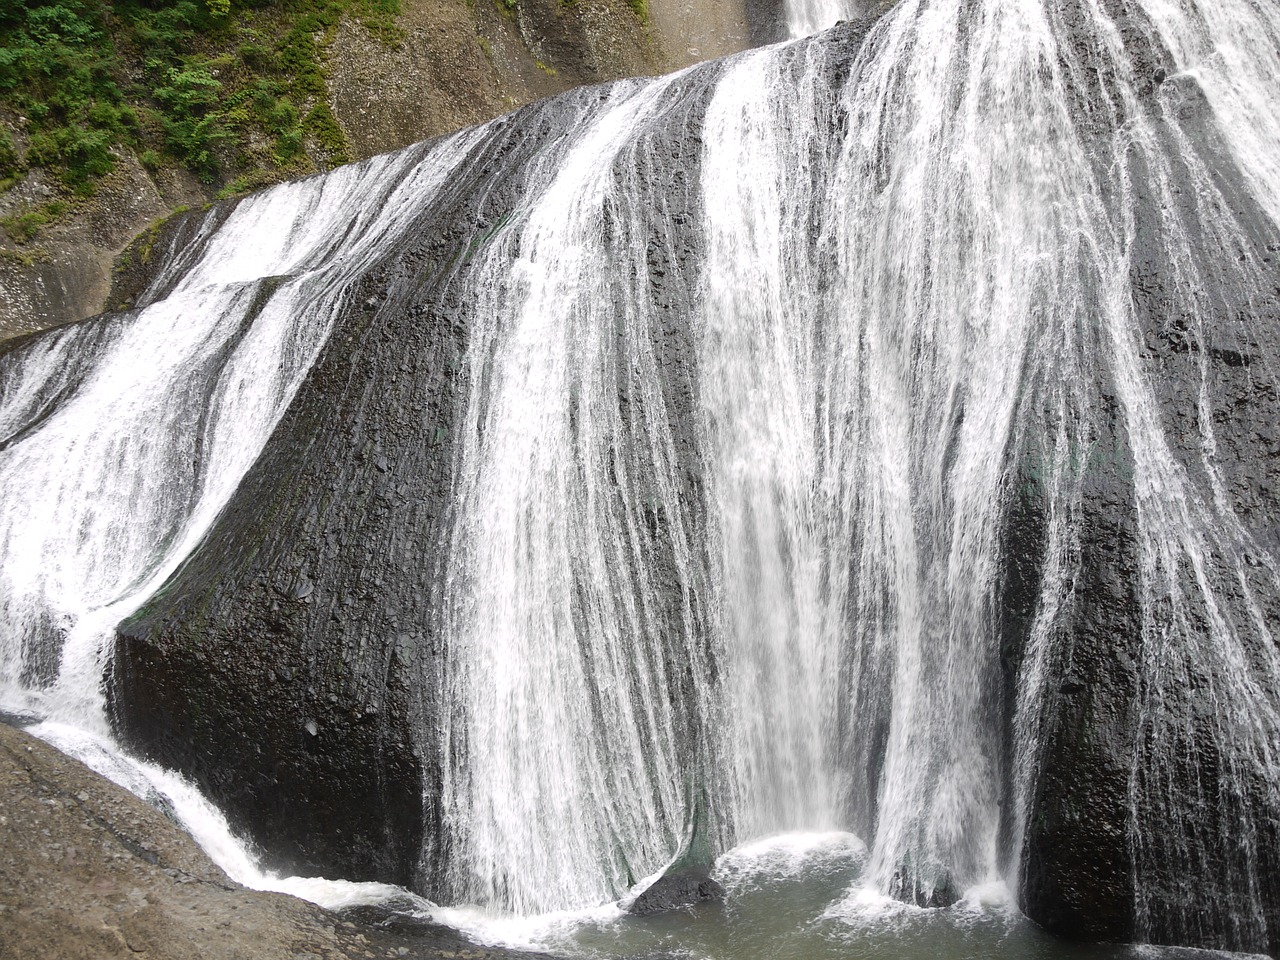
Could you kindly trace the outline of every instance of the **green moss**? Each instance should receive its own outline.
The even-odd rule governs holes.
[[[0,248],[0,259],[19,266],[30,267],[40,263],[48,262],[52,259],[47,250],[38,246],[33,246],[20,249]]]
[[[346,136],[327,102],[321,100],[306,116],[304,125],[307,132],[327,155],[333,165],[351,162],[350,148]]]
[[[164,226],[175,217],[187,212],[192,208],[184,205],[176,208],[165,216],[154,221],[133,240],[128,248],[117,261],[116,268],[123,268],[130,265],[135,255],[142,265],[149,263],[156,243]]]
[[[27,244],[46,226],[57,221],[69,208],[67,202],[60,200],[53,200],[38,206],[0,220],[0,226],[12,241],[19,245]]]
[[[649,20],[647,8],[647,0],[627,0],[628,4],[641,23],[647,25]]]
[[[21,171],[22,165],[15,146],[7,130],[0,126],[0,181],[9,180],[16,180],[17,176]]]
[[[277,178],[273,172],[265,169],[260,169],[237,177],[221,189],[216,196],[217,200],[222,200],[243,195],[276,182]]]
[[[18,178],[28,166],[46,166],[76,192],[90,193],[95,182],[112,170],[123,148],[136,150],[145,167],[156,173],[169,163],[185,166],[206,182],[233,181],[266,169],[276,174],[309,172],[308,139],[334,164],[350,157],[349,148],[326,103],[329,95],[323,64],[325,51],[343,17],[351,17],[389,45],[400,41],[397,0],[150,0],[3,0],[0,4],[0,106],[28,119],[29,147],[19,151],[6,131],[0,129],[0,180]]]

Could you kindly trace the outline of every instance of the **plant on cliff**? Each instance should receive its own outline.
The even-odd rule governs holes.
[[[182,68],[170,67],[167,72],[168,84],[157,89],[154,95],[167,109],[162,121],[166,146],[191,169],[206,179],[211,179],[217,168],[216,148],[230,137],[218,108],[218,95],[223,85],[213,77],[205,65],[195,61]]]
[[[5,189],[4,183],[17,175],[21,170],[21,166],[16,148],[9,133],[4,127],[0,126],[0,192]]]
[[[0,219],[0,227],[13,242],[20,245],[28,243],[42,227],[55,220],[66,212],[68,204],[60,200],[53,200],[2,219]]]
[[[41,166],[57,176],[69,190],[87,194],[131,150],[152,173],[172,164],[184,166],[206,182],[266,182],[350,159],[348,143],[330,108],[322,58],[342,17],[354,18],[387,43],[396,41],[396,0],[0,0],[0,117],[11,117],[25,135],[16,142],[0,125],[0,184],[10,183],[26,169]]]
[[[126,105],[113,68],[116,61],[113,45],[105,27],[105,4],[83,0],[62,0],[56,3],[42,3],[31,0],[12,0],[0,7],[0,101],[18,113],[29,126],[30,142],[25,163],[57,167],[70,187],[83,189],[94,179],[110,171],[114,163],[111,147],[134,140],[137,130],[137,114]],[[7,164],[12,170],[20,163],[16,157]]]

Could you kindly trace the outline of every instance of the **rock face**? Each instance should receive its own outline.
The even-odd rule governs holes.
[[[441,796],[450,760],[441,737],[448,703],[442,593],[450,575],[449,535],[454,521],[459,422],[476,386],[462,375],[476,252],[527,204],[533,180],[554,171],[556,151],[611,101],[611,88],[600,86],[533,105],[490,127],[438,197],[413,212],[414,223],[365,270],[317,359],[263,452],[198,549],[152,599],[119,627],[110,683],[115,728],[123,744],[189,775],[267,852],[267,865],[290,872],[398,882],[436,899],[446,899],[450,880]],[[626,278],[653,306],[656,323],[644,333],[663,382],[657,410],[625,374],[618,378],[621,466],[641,477],[650,466],[643,432],[647,418],[660,417],[669,425],[680,498],[696,528],[701,500],[693,334],[687,319],[698,292],[701,114],[722,67],[713,63],[678,79],[628,158],[626,214],[604,219],[602,243],[615,245],[624,261],[643,248],[648,276]],[[663,515],[646,513],[643,562],[656,572],[659,598],[646,613],[669,646],[668,676],[682,686],[703,610],[688,613]],[[847,65],[869,26],[869,21],[826,40]],[[699,736],[696,705],[685,703],[689,741]]]
[[[0,722],[0,954],[0,960],[107,960],[115,957],[178,960],[199,956],[216,960],[294,960],[303,956],[335,960],[377,957],[443,958],[468,957],[478,960],[517,960],[517,953],[474,947],[447,931],[419,929],[407,936],[357,924],[290,896],[248,890],[229,880],[186,835],[160,812],[37,739]]]
[[[708,867],[695,867],[684,870],[666,873],[640,894],[628,909],[629,913],[635,916],[648,916],[691,906],[701,902],[723,900],[725,893],[723,887],[711,876]]]
[[[1026,827],[1020,904],[1029,916],[1056,934],[1078,939],[1205,945],[1280,955],[1280,800],[1263,751],[1252,742],[1251,722],[1233,728],[1229,719],[1242,676],[1267,677],[1273,652],[1267,633],[1280,619],[1275,569],[1280,503],[1272,493],[1280,476],[1280,404],[1274,375],[1280,352],[1274,329],[1280,318],[1280,291],[1272,284],[1280,235],[1250,195],[1245,174],[1223,147],[1204,93],[1189,76],[1173,81],[1170,56],[1121,16],[1124,37],[1145,84],[1143,102],[1162,152],[1213,171],[1213,188],[1222,199],[1225,236],[1217,241],[1169,229],[1170,216],[1211,231],[1192,187],[1162,197],[1146,151],[1127,156],[1136,217],[1129,263],[1142,366],[1154,387],[1160,427],[1191,494],[1184,524],[1207,527],[1219,516],[1229,534],[1207,533],[1172,565],[1153,543],[1154,504],[1148,499],[1145,540],[1135,479],[1140,473],[1115,381],[1121,371],[1097,371],[1100,430],[1090,439],[1095,453],[1083,474],[1077,556],[1080,571],[1069,601],[1040,728],[1041,751]],[[1043,541],[1043,521],[1011,539],[1010,553],[1026,555],[1028,542]],[[1203,243],[1229,251],[1220,256],[1188,253]],[[1252,687],[1263,703],[1276,701],[1274,677],[1268,690]],[[1190,282],[1173,265],[1191,261],[1197,274]],[[1208,601],[1196,578],[1217,585]]]
[[[998,617],[1000,696],[982,708],[1002,745],[1002,838],[1026,913],[1058,935],[1084,940],[1148,940],[1280,953],[1280,809],[1271,730],[1241,707],[1277,703],[1272,626],[1280,620],[1280,507],[1274,494],[1280,480],[1279,293],[1273,284],[1280,239],[1208,123],[1204,94],[1126,21],[1125,42],[1133,44],[1140,117],[1102,116],[1101,76],[1089,73],[1070,92],[1100,183],[1122,182],[1099,192],[1097,221],[1129,231],[1116,290],[1072,292],[1125,301],[1124,329],[1074,328],[1050,388],[1028,376],[1004,502]],[[198,549],[146,605],[119,627],[111,678],[115,726],[124,743],[195,778],[281,870],[399,882],[431,895],[452,889],[443,786],[463,747],[443,736],[451,697],[442,620],[462,446],[459,410],[486,401],[484,362],[463,369],[473,338],[469,274],[488,241],[519,214],[532,184],[564,157],[558,148],[626,85],[583,90],[527,108],[485,131],[445,191],[412,211],[413,224],[366,269],[270,442]],[[698,162],[704,104],[722,66],[709,66],[675,80],[668,111],[625,156],[627,195],[609,194],[588,243],[630,252],[609,298],[621,316],[636,291],[661,319],[644,333],[645,360],[661,368],[661,387],[644,396],[624,368],[603,392],[619,448],[599,470],[639,473],[654,462],[637,422],[663,422],[695,543],[707,539],[691,318],[700,280]],[[645,502],[643,530],[625,562],[656,571],[658,601],[644,615],[672,650],[705,656],[701,600],[683,609],[666,517]],[[631,910],[648,914],[719,895],[705,851],[643,892]],[[849,765],[869,826],[883,785],[886,726]],[[1188,165],[1157,176],[1143,149],[1112,154],[1118,130],[1139,120],[1154,133],[1144,150]],[[948,906],[961,885],[948,879],[929,890],[904,880],[890,892],[921,905]],[[668,691],[686,708],[690,742],[705,732],[674,666]],[[844,46],[843,70],[859,48],[865,23],[815,42]],[[500,269],[536,279],[544,263],[516,248]],[[1062,29],[1088,63],[1091,42],[1070,10]],[[822,122],[847,124],[846,108],[830,98]],[[1208,179],[1219,211],[1207,218],[1200,207]],[[1064,450],[1046,449],[1056,429]]]
[[[416,297],[420,286],[438,282],[462,236],[423,230],[421,245],[396,253],[367,277],[265,453],[207,541],[165,591],[121,628],[115,687],[119,730],[124,740],[169,763],[188,770],[268,847],[275,865],[292,871],[411,883],[421,847],[424,787],[440,782],[439,756],[423,756],[410,730],[437,727],[439,644],[429,614],[438,558],[434,551],[444,514],[452,443],[448,428],[462,331],[452,326],[444,303],[430,310]],[[462,211],[427,211],[444,219]]]
[[[1131,458],[1120,436],[1114,398],[1101,415],[1106,432],[1095,439],[1101,454],[1085,478],[1080,509],[1083,520],[1079,559],[1082,575],[1060,626],[1059,657],[1049,668],[1049,702],[1044,716],[1042,764],[1029,808],[1020,903],[1027,914],[1054,933],[1075,939],[1124,941],[1133,938],[1134,918],[1127,817],[1130,772],[1133,760],[1132,730],[1140,627],[1135,584],[1137,565]]]
[[[521,0],[507,9],[505,4],[467,3],[462,0],[406,0],[397,21],[405,36],[390,47],[352,22],[341,25],[329,54],[334,112],[351,140],[357,157],[371,156],[488,120],[515,107],[584,84],[669,71],[713,56],[746,48],[747,40],[738,3],[716,5],[713,29],[720,39],[715,49],[700,54],[689,54],[684,24],[656,18],[646,25],[625,2],[593,0],[568,5],[550,0]]]
[[[138,233],[179,206],[205,203],[208,190],[183,170],[151,175],[130,155],[101,183],[95,196],[67,216],[66,222],[48,229],[34,244],[19,247],[9,244],[0,233],[0,340],[92,316],[108,308],[117,309],[119,301],[110,297],[115,259]],[[0,218],[13,216],[58,196],[58,189],[43,172],[32,172],[20,183],[0,194]]]
[[[744,2],[654,0],[644,20],[623,0],[586,0],[571,5],[550,0],[522,0],[514,4],[453,0],[401,0],[397,25],[404,35],[392,45],[374,38],[359,25],[345,20],[337,29],[326,63],[332,108],[359,160],[491,119],[521,105],[588,83],[666,72],[766,41],[752,32]],[[213,199],[218,187],[202,184],[184,169],[148,173],[130,152],[90,199],[78,201],[73,211],[29,246],[13,246],[0,232],[0,339],[79,320],[120,305],[111,292],[115,262],[136,235],[180,207],[202,205]],[[36,171],[0,196],[0,217],[14,215],[57,196],[57,187]]]
[[[725,897],[725,888],[711,875],[717,852],[711,835],[709,801],[705,791],[699,791],[693,803],[685,838],[680,851],[659,877],[641,892],[626,909],[633,916],[650,916],[695,906],[701,903],[722,901]]]
[[[1137,821],[1141,838],[1135,846],[1136,901],[1140,928],[1159,930],[1166,941],[1223,944],[1280,955],[1280,802],[1273,759],[1268,771],[1257,751],[1272,749],[1270,735],[1259,745],[1245,727],[1232,727],[1232,715],[1249,692],[1259,696],[1250,712],[1280,695],[1273,669],[1275,625],[1280,623],[1280,599],[1274,563],[1280,552],[1280,446],[1280,388],[1273,371],[1280,369],[1280,289],[1274,285],[1280,233],[1248,196],[1244,174],[1221,152],[1203,93],[1194,83],[1179,81],[1163,92],[1208,168],[1218,171],[1218,185],[1232,214],[1228,256],[1203,260],[1196,305],[1203,315],[1198,324],[1188,319],[1186,281],[1170,269],[1177,242],[1156,232],[1161,211],[1155,197],[1144,197],[1150,218],[1140,227],[1133,271],[1143,329],[1143,355],[1152,372],[1166,438],[1198,497],[1239,529],[1238,539],[1206,537],[1203,576],[1219,586],[1214,602],[1187,588],[1179,610],[1144,610],[1150,625],[1182,632],[1180,645],[1147,645],[1137,668],[1138,708],[1148,714],[1135,722]],[[1244,923],[1234,909],[1247,884],[1259,914]],[[1252,690],[1240,689],[1240,676],[1258,677]],[[1184,196],[1182,216],[1190,217],[1192,201]],[[1224,631],[1235,641],[1218,649]]]
[[[493,129],[437,201],[420,210],[408,244],[389,250],[364,276],[273,438],[200,548],[158,594],[119,628],[112,686],[116,727],[122,741],[158,761],[188,772],[267,851],[270,865],[292,872],[390,881],[435,893],[441,880],[439,792],[444,779],[439,733],[445,704],[439,594],[446,579],[457,418],[469,386],[458,374],[468,335],[460,276],[472,251],[513,214],[540,140],[603,100],[602,90],[577,93],[527,108]],[[656,298],[687,303],[687,269],[655,250]],[[680,329],[659,334],[674,392],[689,397]],[[681,157],[698,142],[680,113],[662,151]],[[692,98],[707,88],[715,69],[690,82]],[[678,186],[665,186],[667,203],[688,203]],[[691,429],[690,416],[671,412],[683,432]]]

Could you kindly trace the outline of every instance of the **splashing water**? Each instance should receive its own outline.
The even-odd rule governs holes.
[[[447,280],[468,329],[443,609],[448,707],[442,737],[444,890],[452,901],[523,914],[607,904],[697,841],[716,851],[786,831],[851,831],[867,841],[853,897],[942,904],[983,885],[1016,880],[1061,679],[1070,672],[1087,526],[1103,473],[1132,507],[1133,582],[1135,686],[1124,773],[1137,936],[1265,949],[1266,830],[1280,803],[1280,660],[1269,625],[1280,586],[1266,506],[1243,509],[1220,357],[1273,393],[1277,379],[1250,328],[1274,316],[1274,251],[1280,248],[1280,9],[1263,1],[901,0],[871,27],[867,4],[839,11],[856,25],[649,82],[626,82],[564,98],[559,131],[506,171],[519,195]],[[200,539],[268,438],[358,276],[383,256],[489,127],[265,194],[210,222],[191,255],[175,258],[139,312],[61,331],[0,359],[0,565],[2,703],[103,730],[100,692],[106,631],[155,591]],[[1010,515],[1025,507],[1041,524],[1034,601],[1017,636],[1005,606]],[[1173,890],[1146,886],[1141,878],[1169,873],[1198,879]],[[1159,351],[1174,336],[1180,382]]]

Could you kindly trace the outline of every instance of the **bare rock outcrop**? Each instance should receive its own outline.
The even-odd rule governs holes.
[[[516,953],[475,947],[448,930],[418,925],[408,934],[355,923],[291,896],[249,890],[227,879],[190,838],[159,811],[40,740],[0,722],[0,960],[190,960],[370,960],[374,958],[516,960]]]

